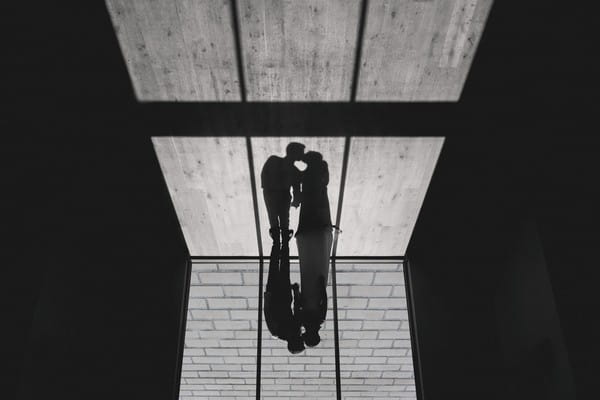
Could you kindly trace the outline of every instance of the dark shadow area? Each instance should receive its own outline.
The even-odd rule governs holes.
[[[575,399],[572,371],[567,352],[544,256],[536,225],[533,221],[524,220],[520,223],[516,223],[511,234],[512,246],[509,242],[506,260],[501,271],[502,276],[499,280],[495,296],[495,301],[498,331],[504,363],[511,378],[503,389],[504,398],[521,399],[530,399],[536,397],[542,397],[546,399]]]
[[[48,224],[40,227],[37,221],[32,221],[31,230],[44,229],[39,235],[47,253],[39,253],[37,248],[30,249],[26,270],[34,282],[41,279],[35,305],[32,311],[21,360],[22,372],[15,389],[16,398],[31,399],[43,397],[83,398],[136,397],[139,392],[151,389],[158,398],[171,397],[175,377],[184,277],[187,270],[187,252],[150,141],[112,139],[111,143],[99,141],[85,145],[80,140],[62,144],[73,151],[60,157],[69,162],[71,168],[62,170],[60,175],[46,175],[49,171],[40,165],[37,174],[58,184],[64,178],[64,184],[50,188],[47,193],[58,196],[57,202],[45,203],[43,194],[38,197],[36,204],[47,216]]]
[[[558,398],[574,398],[569,376],[573,377],[578,397],[594,388],[595,384],[591,377],[595,370],[589,363],[598,356],[591,336],[599,328],[585,316],[599,300],[591,293],[599,275],[590,269],[592,261],[591,246],[599,237],[592,223],[598,216],[592,202],[598,200],[598,194],[592,183],[597,170],[590,152],[597,146],[594,139],[579,139],[578,150],[571,153],[560,146],[561,140],[524,138],[515,145],[501,138],[483,140],[472,137],[446,141],[406,255],[411,262],[425,392],[434,398],[460,395],[467,398],[504,398],[518,394],[539,397],[551,392]],[[539,228],[539,240],[532,234],[523,236],[522,227],[532,219]],[[548,236],[562,241],[561,246],[548,246]],[[557,224],[565,220],[572,221],[573,229],[568,230]],[[462,376],[474,377],[466,385],[457,380]],[[517,357],[512,356],[520,345],[522,350]]]

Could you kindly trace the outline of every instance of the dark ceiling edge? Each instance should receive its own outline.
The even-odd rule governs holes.
[[[241,41],[238,7],[237,4],[237,0],[231,0],[229,4],[231,13],[232,25],[234,37],[236,61],[237,67],[239,85],[241,101],[244,104],[247,100],[246,83],[245,78],[245,74]]]
[[[264,257],[262,243],[262,237],[259,213],[258,208],[258,199],[256,187],[256,178],[255,174],[253,153],[252,146],[252,142],[250,137],[246,137],[245,139],[250,178],[251,191],[252,195],[253,210],[255,225],[255,230],[257,242],[257,247],[259,255],[259,271],[258,294],[258,308],[257,350],[257,356],[256,361],[257,365],[256,372],[256,400],[260,400],[262,349],[262,334],[263,286],[264,264]]]
[[[388,263],[403,262],[406,258],[403,256],[336,256],[335,258],[336,262],[340,262],[344,263],[352,261],[356,261],[356,263]],[[210,263],[239,262],[257,262],[261,260],[261,256],[190,256],[190,260],[194,262]],[[298,260],[298,256],[290,256],[290,260]],[[263,256],[262,259],[263,261],[269,257]],[[330,260],[334,258],[333,255]]]
[[[360,75],[360,64],[362,56],[362,47],[364,39],[364,31],[366,23],[366,19],[368,7],[368,0],[361,0],[361,4],[358,28],[357,36],[356,41],[355,54],[353,74],[351,85],[351,89],[350,102],[356,102],[356,97],[358,88],[358,84]]]

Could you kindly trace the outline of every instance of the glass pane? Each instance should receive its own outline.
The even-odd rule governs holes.
[[[256,372],[258,301],[258,263],[252,264],[193,264],[192,268],[180,390],[180,399],[197,399],[229,397],[239,399],[256,399]]]
[[[258,256],[247,150],[245,137],[156,137],[152,139],[163,174],[191,256]]]
[[[325,0],[297,1],[270,1],[242,0],[237,3],[240,17],[239,26],[246,81],[248,101],[255,102],[298,102],[349,101],[353,74],[355,49],[360,10],[360,2],[355,0],[329,1]]]
[[[403,256],[406,249],[443,143],[443,138],[393,137],[352,137],[344,194],[342,218],[340,227],[343,231],[338,244],[337,256]]]
[[[336,264],[338,291],[338,309],[340,340],[340,352],[342,395],[344,399],[378,398],[385,399],[416,399],[414,371],[413,366],[404,276],[402,264]]]
[[[329,182],[327,186],[332,222],[335,223],[340,186],[345,138],[341,137],[252,137],[252,144],[258,203],[262,237],[263,251],[267,257],[270,250],[272,241],[269,235],[269,222],[261,185],[261,171],[268,158],[272,155],[283,157],[286,155],[286,146],[291,142],[297,142],[305,145],[305,151],[316,151],[321,153],[328,164],[329,174]],[[296,230],[298,225],[299,209],[290,207],[290,229]],[[294,242],[290,242],[290,256],[298,256],[297,247]]]
[[[270,327],[266,319],[263,325],[261,395],[263,399],[280,399],[300,397],[315,399],[330,399],[335,397],[335,358],[333,335],[332,313],[330,309],[325,322],[319,331],[320,343],[314,347],[307,347],[298,354],[294,354],[288,347],[289,342],[271,335],[276,334]],[[335,217],[340,184],[344,147],[344,138],[312,137],[268,137],[266,138],[252,138],[252,145],[257,188],[264,254],[268,257],[271,252],[272,239],[269,235],[270,226],[261,183],[261,173],[266,162],[272,156],[285,157],[288,144],[292,142],[303,143],[306,152],[319,152],[327,163],[329,178],[327,189],[329,204],[329,211],[333,221]],[[298,254],[298,244],[311,248],[310,255],[321,254],[312,266],[322,263],[324,273],[329,261],[330,249],[327,244],[327,237],[332,234],[330,230],[323,233],[324,242],[315,236],[310,239],[292,238],[289,244],[289,252],[293,257]],[[272,287],[289,287],[289,283],[299,283],[299,291],[305,296],[304,306],[310,305],[312,300],[321,298],[313,294],[318,292],[316,284],[309,284],[309,274],[305,273],[302,280],[300,273],[300,265],[294,262],[290,267],[290,282],[287,281],[288,272],[284,272],[284,280]],[[288,290],[272,303],[275,310],[277,304],[284,304],[284,312],[288,317],[288,325],[294,325],[296,345],[302,347],[311,343],[310,338],[303,341],[299,337],[300,323],[292,323],[290,291]],[[299,217],[298,210],[291,208],[289,227],[297,232]],[[306,207],[309,181],[303,180],[304,201],[300,207],[300,212]],[[264,273],[265,291],[269,278],[269,260],[266,259]],[[269,312],[268,302],[265,301],[265,317]],[[288,187],[279,189],[284,194]],[[320,171],[316,162],[314,171]],[[328,273],[323,275],[327,282]],[[302,329],[307,328],[304,323]],[[327,290],[330,297],[331,291]]]
[[[305,349],[301,354],[291,354],[288,350],[286,342],[272,336],[263,316],[261,387],[261,399],[287,399],[303,397],[307,399],[317,399],[330,400],[336,398],[335,359],[333,322],[333,311],[329,306],[326,320],[319,332],[321,342],[315,347]],[[297,262],[290,265],[290,277],[291,283],[300,282],[299,264]],[[268,262],[265,262],[264,280],[265,286],[268,278]],[[331,288],[330,283],[327,288],[328,299],[331,299]]]

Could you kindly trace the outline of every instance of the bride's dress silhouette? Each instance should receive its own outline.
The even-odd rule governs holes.
[[[329,178],[328,164],[318,152],[310,151],[305,154],[303,160],[308,166],[302,174],[302,199],[296,239],[299,257],[301,280],[300,320],[305,329],[303,340],[308,347],[316,346],[320,341],[319,330],[326,317],[327,307],[327,298],[326,287],[329,270],[329,260],[333,237],[332,230],[332,224],[327,189]]]

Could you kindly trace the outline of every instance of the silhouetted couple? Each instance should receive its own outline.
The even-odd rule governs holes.
[[[266,287],[264,309],[266,322],[271,334],[288,342],[288,350],[295,354],[304,350],[305,346],[314,347],[320,342],[319,330],[326,317],[327,307],[326,285],[329,269],[329,258],[332,242],[332,227],[327,190],[329,178],[328,166],[320,153],[312,151],[304,153],[305,145],[292,142],[286,148],[286,157],[271,156],[264,165],[261,174],[262,187],[270,225],[269,233],[273,240],[270,256],[269,273]],[[300,264],[301,286],[291,284],[289,276],[289,243],[294,233],[289,228],[289,212],[291,206],[297,207],[301,205],[299,221],[296,236]],[[308,167],[302,172],[293,164],[297,161],[304,161]]]

